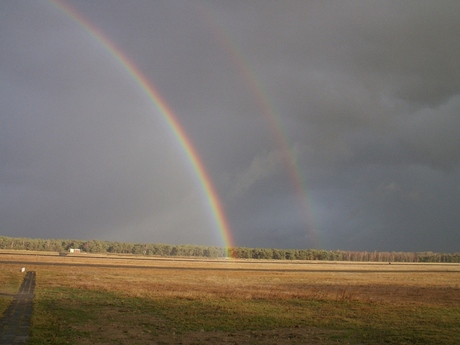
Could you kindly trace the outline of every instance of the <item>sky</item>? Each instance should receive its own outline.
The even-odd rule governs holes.
[[[415,251],[460,252],[460,1],[296,1],[108,0],[91,1],[67,0],[60,5],[49,0],[27,1],[5,0],[0,2],[0,235],[16,237],[85,239],[150,243],[213,245],[232,245],[245,247],[371,251]],[[62,8],[69,6],[124,54],[169,105],[200,158],[228,220],[228,237],[223,236],[203,183],[190,158],[162,112],[126,67],[95,34]]]

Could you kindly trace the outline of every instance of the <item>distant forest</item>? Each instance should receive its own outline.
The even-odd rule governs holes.
[[[433,262],[460,263],[460,253],[407,252],[376,252],[343,251],[339,250],[334,251],[311,249],[286,249],[252,248],[239,247],[225,248],[214,246],[180,245],[131,243],[91,240],[40,239],[22,238],[16,238],[0,236],[0,249],[66,252],[73,248],[89,253],[142,255],[149,256],[167,256],[221,258],[229,256],[233,258],[258,259],[293,260],[352,261],[383,262]]]

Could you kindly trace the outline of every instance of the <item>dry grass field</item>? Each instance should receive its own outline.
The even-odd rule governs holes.
[[[22,253],[1,251],[0,256],[0,308],[5,308],[9,293],[18,288],[22,278],[18,268],[22,266],[37,272],[37,276],[30,344],[296,344],[458,344],[460,329],[460,264],[339,263],[327,262],[204,260],[85,255],[59,256],[55,253]]]

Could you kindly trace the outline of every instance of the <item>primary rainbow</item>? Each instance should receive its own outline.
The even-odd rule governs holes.
[[[64,13],[80,26],[103,46],[108,52],[129,74],[133,78],[155,106],[166,121],[178,141],[186,154],[194,170],[202,185],[222,238],[227,257],[228,255],[228,249],[233,246],[233,241],[228,221],[215,188],[209,175],[206,170],[202,161],[187,135],[183,127],[169,105],[161,96],[155,87],[130,59],[106,36],[72,7],[68,4],[59,0],[49,0],[53,5]]]

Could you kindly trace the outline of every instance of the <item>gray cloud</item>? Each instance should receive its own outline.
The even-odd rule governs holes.
[[[460,7],[456,1],[419,2],[415,1],[223,2],[180,1],[166,2],[69,2],[82,16],[112,40],[157,88],[171,106],[200,155],[223,203],[237,246],[310,248],[312,225],[321,248],[355,250],[458,251],[459,233],[460,173],[459,169],[460,51]],[[1,233],[10,236],[90,238],[130,241],[211,244],[223,244],[204,191],[189,160],[159,111],[125,69],[95,38],[48,1],[29,3],[7,1],[0,4],[0,107],[0,205]],[[310,211],[302,209],[298,190],[280,154],[284,149],[295,150],[296,164],[305,184]],[[268,108],[273,109],[289,147],[280,147],[264,112]]]
[[[280,171],[283,163],[282,160],[282,155],[279,151],[275,150],[263,155],[255,156],[247,169],[237,174],[231,183],[231,192],[230,196],[237,197],[243,197],[246,192],[256,183]]]

